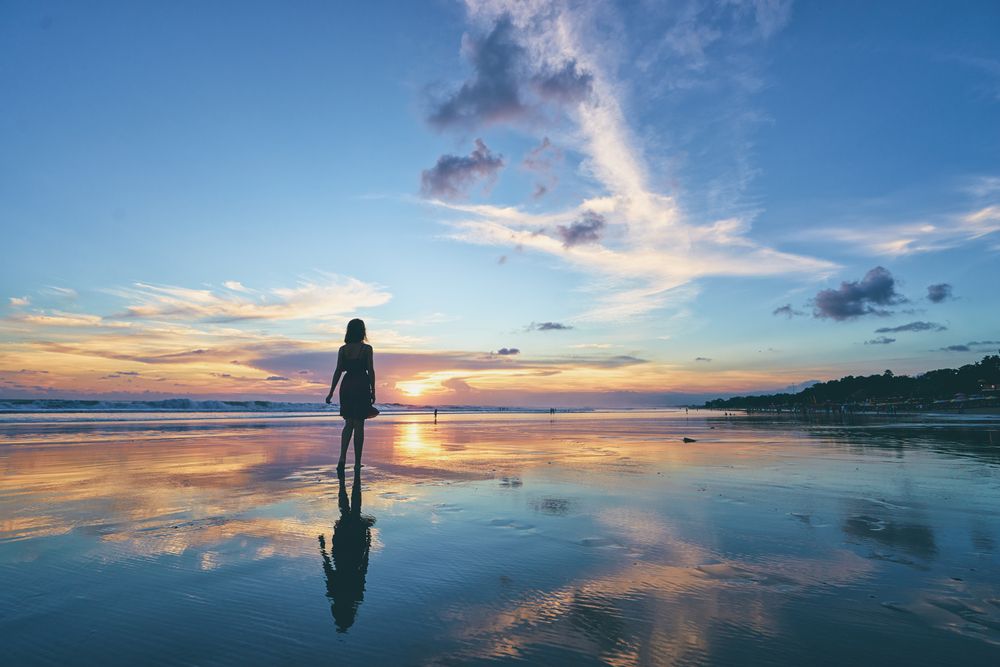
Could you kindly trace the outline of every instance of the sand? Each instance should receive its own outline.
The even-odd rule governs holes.
[[[459,664],[524,661],[536,664],[927,664],[998,664],[1000,657],[1000,422],[973,418],[803,423],[786,418],[678,413],[449,415],[383,415],[369,424],[361,473],[339,480],[335,468],[340,421],[329,417],[154,415],[128,422],[93,421],[96,415],[0,425],[0,623],[6,664],[194,664],[207,665],[326,664]]]

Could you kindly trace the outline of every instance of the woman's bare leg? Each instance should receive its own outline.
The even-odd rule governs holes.
[[[354,443],[355,465],[356,469],[361,467],[362,452],[364,441],[364,419],[355,420],[354,435]]]
[[[344,426],[341,437],[341,450],[337,468],[343,468],[346,462],[346,456],[353,430],[353,420],[347,419]]]

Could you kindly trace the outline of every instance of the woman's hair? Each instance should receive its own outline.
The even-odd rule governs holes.
[[[355,343],[365,341],[367,340],[366,329],[364,321],[356,317],[348,322],[344,339],[344,343]]]

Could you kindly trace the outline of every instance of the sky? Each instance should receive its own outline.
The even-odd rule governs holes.
[[[235,2],[7,2],[0,3],[0,397],[323,400],[348,318],[363,317],[375,352],[378,401],[437,405],[652,406],[744,392],[779,390],[850,374],[911,373],[974,362],[1000,345],[1000,5],[994,2],[588,2],[441,0],[421,3]]]

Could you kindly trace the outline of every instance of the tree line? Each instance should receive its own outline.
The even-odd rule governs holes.
[[[706,401],[704,408],[717,408],[750,409],[807,407],[820,405],[899,401],[929,401],[953,398],[956,394],[974,395],[1000,387],[1000,355],[987,355],[981,361],[954,369],[950,368],[933,370],[915,376],[897,375],[890,370],[870,376],[849,376],[813,385],[797,393],[781,393],[766,395],[742,396]]]

